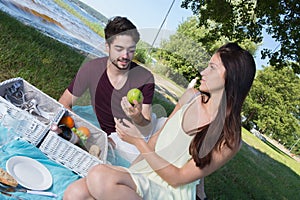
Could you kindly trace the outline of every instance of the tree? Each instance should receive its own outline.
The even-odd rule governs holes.
[[[280,45],[279,47],[273,50],[269,49],[262,50],[262,58],[269,57],[271,65],[279,69],[285,67],[292,66],[295,73],[300,73],[299,57],[300,53],[300,5],[298,1],[292,0],[216,0],[183,0],[181,7],[192,10],[194,14],[198,16],[199,20],[199,26],[203,26],[214,30],[209,32],[200,40],[204,44],[209,43],[212,41],[217,41],[220,37],[225,36],[231,40],[235,39],[239,42],[248,39],[258,44],[262,42],[262,31],[265,27],[266,32],[272,36]],[[211,22],[216,22],[215,26],[211,27]]]
[[[188,20],[179,25],[175,34],[170,36],[169,40],[163,40],[161,44],[161,48],[157,53],[160,59],[162,59],[164,64],[168,66],[187,80],[186,84],[187,83],[196,77],[199,77],[199,72],[206,67],[211,56],[219,47],[230,41],[229,39],[223,36],[218,39],[218,41],[209,41],[204,44],[200,42],[205,38],[207,33],[212,30],[199,25],[199,20],[195,17],[190,17]],[[249,40],[240,41],[240,45],[249,50],[253,55],[258,47],[254,43]],[[211,23],[212,27],[215,24]]]
[[[141,40],[137,43],[136,53],[135,51],[135,56],[134,58],[138,61],[144,64],[146,64],[150,62],[150,58],[148,52],[151,47],[150,45],[145,42]]]
[[[186,79],[186,83],[187,83],[199,75],[199,70],[200,70],[206,67],[209,60],[210,56],[207,52],[202,46],[198,44],[195,38],[186,34],[186,32],[182,31],[186,28],[190,30],[190,33],[195,32],[196,30],[193,25],[195,20],[191,20],[186,22],[179,26],[179,27],[174,35],[170,36],[169,40],[165,40],[161,42],[161,48],[159,51],[160,58],[163,58],[163,63],[170,67],[176,73],[182,76]]]
[[[300,136],[300,111],[299,107],[300,103],[300,78],[296,75],[294,73],[291,67],[286,67],[279,70],[274,67],[265,67],[262,71],[258,71],[252,87],[243,107],[243,115],[247,118],[243,123],[244,127],[248,129],[255,128],[259,130],[263,134],[267,135],[283,144],[288,148],[294,144]],[[293,148],[294,153],[300,154],[300,144],[298,144],[298,148]]]

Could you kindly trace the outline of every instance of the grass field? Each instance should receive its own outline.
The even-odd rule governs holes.
[[[300,164],[290,157],[275,147],[263,142],[252,134],[246,130],[243,130],[243,140],[244,142],[240,152],[226,165],[216,172],[209,176],[205,180],[205,188],[209,199],[291,199],[291,200],[299,198],[300,177]]]
[[[243,134],[244,143],[238,155],[226,165],[211,175],[206,178],[205,187],[209,199],[290,199],[292,200],[300,198],[300,164],[272,145],[261,141],[244,129]],[[35,30],[24,25],[3,13],[0,11],[0,28],[1,32],[0,41],[0,82],[15,77],[21,77],[37,87],[52,97],[58,99],[86,58],[77,51],[67,46],[45,36]],[[156,93],[155,103],[159,103],[171,111],[174,105],[162,100],[160,95]]]

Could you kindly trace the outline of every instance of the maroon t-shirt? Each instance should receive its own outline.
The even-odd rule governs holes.
[[[143,104],[152,104],[152,101],[154,93],[154,78],[151,72],[133,62],[131,64],[129,73],[127,81],[121,89],[117,90],[113,87],[108,78],[106,69],[108,57],[98,58],[90,61],[84,64],[79,70],[77,74],[69,86],[68,89],[74,96],[79,97],[88,89],[91,97],[91,102],[95,111],[98,120],[102,129],[108,134],[115,131],[115,126],[114,117],[119,118],[128,118],[121,108],[121,100],[123,96],[126,96],[128,91],[133,88],[139,88],[142,92],[144,97]]]

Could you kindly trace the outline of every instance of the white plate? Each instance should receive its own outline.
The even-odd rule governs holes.
[[[39,162],[31,158],[23,156],[14,156],[9,159],[6,163],[6,169],[10,175],[11,175],[17,180],[20,185],[26,188],[34,190],[45,190],[52,186],[52,177],[48,169],[43,165]]]

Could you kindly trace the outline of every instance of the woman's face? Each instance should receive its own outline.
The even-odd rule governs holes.
[[[200,82],[201,84],[199,88],[200,90],[206,92],[211,93],[221,90],[219,89],[224,89],[225,81],[225,72],[226,70],[224,66],[218,53],[216,53],[211,58],[207,68],[206,68],[200,73],[202,77]]]

